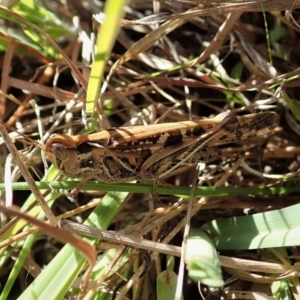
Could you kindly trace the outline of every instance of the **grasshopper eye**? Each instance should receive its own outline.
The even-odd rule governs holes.
[[[63,145],[59,143],[53,143],[51,146],[53,153],[56,158],[57,159],[61,161],[64,161],[67,157],[67,148]]]

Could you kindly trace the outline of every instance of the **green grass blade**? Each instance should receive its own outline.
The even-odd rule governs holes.
[[[194,194],[195,197],[212,196],[221,197],[239,195],[249,196],[250,195],[284,195],[292,193],[300,193],[300,186],[290,187],[282,187],[247,187],[243,188],[227,187],[196,187]],[[153,182],[149,180],[150,184],[120,183],[106,183],[94,181],[88,181],[82,189],[83,190],[116,191],[138,193],[153,193]],[[39,189],[61,189],[70,190],[76,187],[79,183],[79,181],[61,181],[57,182],[53,181],[46,182],[40,181],[42,182],[35,182]],[[178,186],[169,187],[163,186],[158,186],[157,189],[158,194],[173,195],[177,195],[178,197],[189,198],[190,196],[190,187]],[[28,184],[23,182],[16,183],[12,183],[13,190],[29,190]],[[5,184],[0,184],[0,190],[5,190]]]
[[[156,281],[157,285],[157,299],[160,300],[170,299],[174,299],[176,289],[177,281],[177,275],[174,271],[166,270],[161,273],[158,276]]]
[[[86,261],[79,253],[75,251],[73,247],[66,245],[36,279],[25,291],[20,297],[20,299],[33,299],[33,295],[38,295],[38,299],[62,299],[69,290],[71,285],[77,277],[79,273],[85,265]],[[93,227],[104,229],[108,227],[117,213],[121,205],[126,198],[128,193],[111,192],[106,195],[98,206],[90,215],[84,224]],[[94,239],[88,239],[93,243],[98,242]]]
[[[40,233],[35,233],[35,234],[28,236],[28,237],[22,246],[22,247],[18,256],[14,264],[7,280],[4,287],[3,288],[0,295],[0,300],[3,300],[8,298],[10,294],[12,288],[15,283],[20,272],[24,266],[26,259],[28,256],[32,248],[33,243],[35,242],[36,238],[39,234]]]
[[[189,277],[195,281],[200,282],[209,286],[216,287],[221,287],[224,283],[222,277],[222,273],[218,256],[217,252],[213,243],[209,236],[206,233],[199,229],[191,228],[187,241],[184,255],[189,275]]]
[[[217,249],[254,249],[276,247],[298,246],[300,243],[299,235],[300,237],[300,203],[283,209],[250,215],[250,216],[237,217],[209,222],[202,226],[202,229],[208,232],[213,240]]]
[[[106,2],[105,10],[104,11],[105,15],[105,19],[99,30],[98,34],[95,57],[95,60],[92,66],[91,75],[89,79],[87,92],[86,111],[87,113],[92,115],[95,111],[96,104],[99,98],[99,94],[102,84],[107,61],[110,55],[118,34],[119,33],[120,23],[121,18],[123,18],[124,14],[124,7],[128,1],[126,0],[111,0]]]

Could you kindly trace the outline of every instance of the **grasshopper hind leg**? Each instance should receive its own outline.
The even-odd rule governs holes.
[[[158,184],[169,187],[174,186],[167,183],[162,178],[167,175],[172,173],[172,171],[177,169],[186,165],[191,165],[196,164],[200,162],[207,162],[211,161],[220,157],[220,149],[217,147],[209,147],[199,150],[196,152],[189,156],[190,152],[185,149],[185,151],[179,151],[172,154],[171,157],[166,157],[160,160],[155,164],[151,168],[151,173],[157,175],[153,177],[154,181],[153,190],[153,194],[156,199],[157,196],[157,186]]]
[[[176,152],[172,153],[172,155],[163,158],[152,165],[149,171],[152,174],[156,174],[155,178],[161,178],[165,176],[178,168],[182,166],[194,164],[201,162],[207,162],[211,161],[220,157],[220,149],[217,147],[209,147],[201,149],[195,152],[193,151],[193,147],[186,149],[182,149]]]

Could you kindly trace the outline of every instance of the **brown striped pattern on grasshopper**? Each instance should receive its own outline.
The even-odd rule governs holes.
[[[92,133],[74,136],[62,134],[50,136],[45,148],[47,158],[60,170],[67,176],[73,178],[82,178],[81,187],[89,178],[109,183],[117,183],[146,178],[159,179],[178,167],[188,164],[195,164],[199,162],[207,162],[220,157],[219,145],[245,140],[252,137],[264,135],[272,132],[278,125],[280,121],[279,115],[273,112],[263,112],[241,116],[230,115],[224,118],[220,117],[195,121],[191,121],[150,125],[113,128]]]

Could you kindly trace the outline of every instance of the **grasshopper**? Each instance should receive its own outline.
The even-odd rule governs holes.
[[[112,128],[92,133],[72,136],[64,134],[56,134],[51,136],[46,143],[45,147],[46,157],[65,175],[72,178],[81,178],[82,180],[78,187],[71,192],[72,197],[76,195],[87,180],[94,179],[108,183],[117,183],[148,178],[158,180],[181,166],[201,162],[208,162],[220,157],[221,152],[218,146],[228,143],[236,142],[270,133],[279,125],[280,117],[276,112],[263,112],[241,116],[229,115],[225,117],[219,117],[201,120],[138,126]]]

